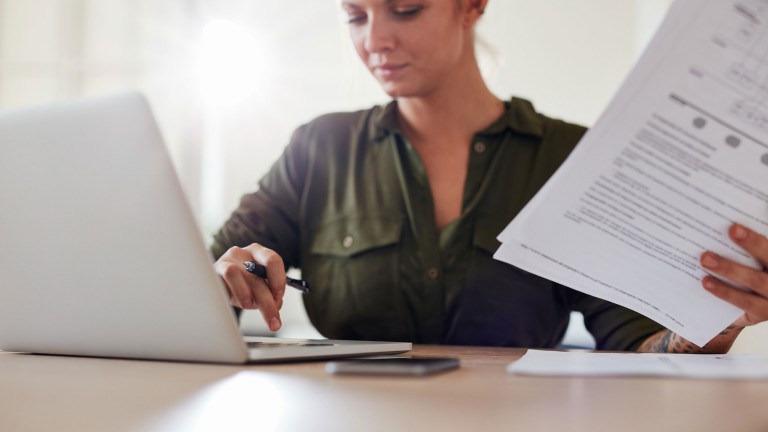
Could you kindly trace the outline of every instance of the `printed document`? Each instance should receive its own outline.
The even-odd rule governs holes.
[[[727,237],[728,227],[735,221],[764,234],[768,232],[768,0],[679,0],[674,3],[649,46],[596,125],[586,135],[553,177],[499,236],[502,243],[495,258],[577,290],[635,310],[701,346],[739,317],[742,311],[705,291],[700,284],[705,273],[699,264],[699,256],[706,250],[757,268],[758,264]]]
[[[579,351],[569,352],[529,350],[525,355],[507,366],[507,371],[512,374],[546,376],[649,376],[721,379],[768,379],[768,356],[758,354],[746,355],[667,354],[645,353],[612,353]]]

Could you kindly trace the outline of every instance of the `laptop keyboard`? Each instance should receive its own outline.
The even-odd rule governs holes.
[[[298,341],[273,342],[251,341],[247,341],[246,344],[248,348],[270,348],[275,347],[298,346],[307,346],[311,347],[328,346],[333,346],[333,343],[326,343],[318,341]]]

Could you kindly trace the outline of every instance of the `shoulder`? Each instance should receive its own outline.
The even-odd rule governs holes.
[[[292,141],[298,141],[314,145],[337,145],[354,142],[371,140],[376,134],[378,121],[386,108],[382,106],[375,106],[371,108],[354,111],[329,113],[321,115],[302,125],[295,131]]]
[[[509,103],[509,109],[510,121],[517,129],[530,134],[538,136],[544,141],[549,141],[570,142],[574,145],[586,133],[587,128],[581,125],[565,121],[561,119],[548,116],[538,111],[530,101],[520,98],[512,97]]]
[[[583,126],[548,116],[537,111],[531,102],[518,98],[512,98],[509,102],[508,117],[509,127],[523,139],[519,141],[527,144],[525,148],[529,150],[528,156],[529,184],[528,192],[531,198],[561,165],[573,150],[588,129]]]
[[[535,109],[532,103],[524,99],[514,97],[509,101],[508,118],[510,127],[517,132],[534,138],[538,143],[538,154],[540,159],[544,159],[546,166],[550,169],[559,165],[572,151],[587,131],[587,127],[543,114]]]
[[[283,154],[282,159],[286,164],[294,166],[293,171],[297,174],[310,172],[312,167],[320,172],[325,172],[329,170],[343,170],[352,165],[354,160],[362,154],[367,154],[372,147],[371,143],[376,141],[379,131],[379,121],[386,108],[382,106],[375,106],[368,109],[354,111],[323,114],[300,126],[295,130]]]

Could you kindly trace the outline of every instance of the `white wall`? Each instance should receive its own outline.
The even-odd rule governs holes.
[[[107,93],[137,87],[150,96],[188,194],[208,233],[214,230],[234,207],[240,195],[254,186],[256,180],[280,153],[294,127],[325,111],[358,109],[387,99],[357,60],[347,41],[345,25],[336,0],[163,0],[0,0],[0,107],[6,108],[75,96]],[[590,126],[614,92],[660,18],[669,0],[616,1],[606,0],[492,0],[478,32],[490,48],[483,57],[492,89],[501,97],[516,95],[531,99],[545,113]],[[248,30],[254,40],[242,49],[242,57],[255,63],[252,92],[228,106],[214,109],[200,98],[197,63],[204,24],[213,19],[226,19]]]
[[[0,0],[0,108],[8,108],[79,96],[109,93],[129,89],[142,89],[150,98],[181,178],[206,234],[213,232],[281,152],[294,128],[323,112],[356,109],[387,101],[385,96],[356,59],[347,40],[345,23],[335,0]],[[532,100],[543,113],[589,126],[596,120],[654,31],[671,0],[492,0],[478,31],[487,48],[482,50],[484,66],[491,87],[501,98],[516,95]],[[198,62],[205,23],[215,19],[229,20],[249,33],[249,41],[234,56],[232,74],[242,66],[250,74],[239,100],[215,106],[201,97]],[[763,327],[741,339],[737,349],[744,351],[768,351]],[[283,314],[286,322],[306,322],[297,295],[290,294]],[[225,80],[235,81],[241,77],[219,70]],[[255,325],[259,320],[249,316],[246,321]]]
[[[254,186],[256,180],[280,153],[294,127],[323,112],[363,108],[387,99],[357,60],[347,41],[346,28],[336,0],[163,0],[0,0],[0,109],[76,96],[108,93],[130,88],[142,89],[150,97],[188,194],[208,233],[214,230],[234,207],[240,195]],[[669,0],[616,1],[606,0],[492,0],[478,31],[488,47],[482,58],[492,88],[501,98],[516,95],[532,99],[544,113],[590,126],[614,92],[660,18]],[[241,57],[256,64],[251,82],[258,84],[240,100],[215,110],[200,97],[198,70],[203,25],[214,19],[229,20],[250,32],[253,42],[243,47]]]

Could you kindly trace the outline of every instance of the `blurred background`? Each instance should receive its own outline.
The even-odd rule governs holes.
[[[0,110],[137,89],[149,98],[182,183],[207,241],[235,207],[241,194],[254,190],[256,183],[283,150],[294,128],[325,112],[362,109],[389,100],[356,57],[347,36],[347,25],[338,0],[0,0]],[[500,97],[519,96],[533,101],[539,112],[588,126],[594,123],[653,34],[672,0],[492,0],[479,26],[479,50],[483,71],[493,91]],[[317,336],[306,320],[298,295],[289,291],[283,313],[285,336]],[[768,352],[766,337],[753,332],[741,339],[736,350]],[[584,346],[592,343],[576,316],[566,342]],[[257,313],[244,316],[243,327],[248,334],[265,332]]]

